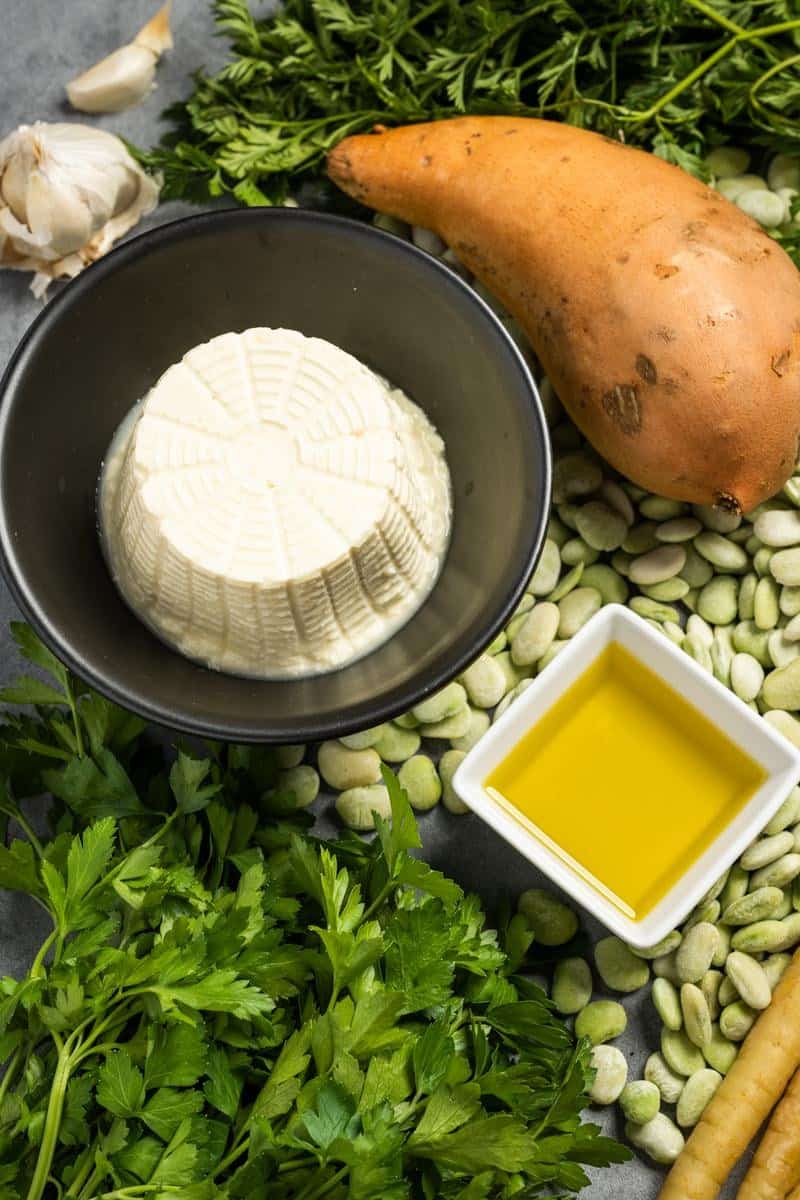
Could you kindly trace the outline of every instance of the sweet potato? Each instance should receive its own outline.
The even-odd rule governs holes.
[[[800,275],[782,249],[756,223],[702,182],[656,157],[593,133],[537,119],[487,117],[454,119],[347,138],[329,154],[328,173],[340,187],[366,205],[436,232],[520,322],[569,413],[600,453],[637,484],[670,497],[747,512],[786,481],[797,458],[800,429]]]

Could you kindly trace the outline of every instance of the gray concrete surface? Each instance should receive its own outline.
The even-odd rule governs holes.
[[[129,38],[156,8],[155,0],[129,0],[125,5],[111,0],[0,0],[0,135],[33,120],[88,120],[146,146],[159,138],[161,108],[187,91],[189,74],[200,65],[212,66],[224,53],[224,46],[214,39],[209,0],[174,0],[175,50],[164,59],[158,73],[159,90],[142,105],[127,113],[97,118],[76,117],[64,104],[63,83]],[[490,906],[505,891],[518,892],[539,882],[529,865],[473,817],[454,818],[440,811],[423,818],[426,853],[433,865],[452,874],[465,888],[480,891]],[[0,975],[24,971],[42,931],[36,914],[16,897],[0,893]],[[41,304],[28,291],[29,278],[21,273],[0,272],[0,371]],[[663,1176],[659,1170],[636,1161],[612,1172],[596,1172],[586,1195],[592,1200],[655,1200]],[[629,1015],[629,1029],[619,1043],[629,1059],[631,1077],[639,1077],[647,1054],[657,1046],[658,1025],[646,995],[625,1000]],[[4,584],[0,580],[0,681],[7,682],[17,670],[18,660],[7,631],[8,621],[18,614]],[[189,209],[178,203],[160,207],[139,229],[183,216]],[[604,1122],[612,1132],[621,1132],[615,1116],[606,1116]],[[328,827],[328,818],[321,816],[320,829]]]

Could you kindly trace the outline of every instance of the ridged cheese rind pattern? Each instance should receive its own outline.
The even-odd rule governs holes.
[[[130,606],[158,635],[189,657],[226,672],[268,678],[316,674],[341,667],[384,642],[421,606],[439,575],[451,531],[451,490],[443,443],[422,410],[346,352],[327,342],[292,330],[257,328],[224,334],[192,349],[162,376],[112,443],[100,483],[100,519],[104,548],[114,579]]]

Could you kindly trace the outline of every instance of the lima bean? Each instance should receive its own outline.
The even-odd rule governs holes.
[[[658,978],[665,978],[677,985],[681,982],[678,975],[676,965],[676,951],[666,953],[655,958],[652,962],[653,973]]]
[[[702,531],[702,524],[696,517],[675,517],[658,525],[655,531],[655,535],[659,541],[668,543],[689,541]]]
[[[688,593],[690,589],[688,584],[677,575],[660,583],[652,585],[639,585],[643,594],[653,600],[666,603],[674,603],[684,598]]]
[[[676,1103],[685,1083],[685,1079],[674,1072],[667,1064],[660,1052],[654,1052],[647,1060],[643,1072],[645,1080],[653,1083],[657,1088],[664,1103],[672,1104]]]
[[[719,1025],[722,1035],[730,1041],[735,1042],[742,1042],[756,1021],[758,1015],[757,1011],[748,1007],[743,1001],[739,1000],[727,1005],[721,1012]]]
[[[788,712],[779,709],[769,710],[763,711],[763,719],[790,741],[796,747],[800,748],[800,722]]]
[[[720,970],[710,969],[703,977],[700,983],[700,988],[705,999],[712,1024],[718,1018],[720,1011],[719,993],[724,977]]]
[[[686,545],[686,560],[684,566],[678,574],[693,588],[701,588],[713,578],[713,569],[709,562],[696,552],[693,545]]]
[[[661,1034],[661,1053],[668,1066],[677,1074],[687,1077],[703,1067],[704,1061],[701,1051],[693,1044],[682,1030],[676,1031],[663,1028]]]
[[[634,509],[630,498],[621,486],[613,480],[604,480],[600,490],[600,495],[608,505],[623,516],[627,525],[633,525],[636,519]]]
[[[398,773],[398,780],[401,786],[407,793],[409,802],[414,810],[423,812],[435,807],[441,797],[442,787],[434,762],[427,755],[417,754],[405,760]]]
[[[795,587],[800,586],[800,547],[794,547],[790,549],[777,550],[769,560],[769,570],[775,580],[780,584]]]
[[[379,782],[381,778],[381,759],[374,749],[354,750],[348,749],[336,741],[326,741],[321,744],[318,751],[318,770],[328,786],[338,791],[345,791],[352,788],[361,788]]]
[[[300,764],[280,772],[278,779],[278,788],[282,791],[294,793],[297,808],[305,808],[312,804],[318,796],[320,785],[319,773],[311,766],[307,764]]]
[[[761,966],[767,978],[770,988],[774,991],[782,976],[792,960],[792,955],[782,952],[770,955],[762,961]]]
[[[420,749],[421,739],[419,733],[415,730],[405,730],[393,724],[384,726],[384,731],[374,744],[374,748],[384,762],[397,764],[403,762],[416,753]]]
[[[439,762],[439,773],[442,785],[442,801],[446,809],[451,813],[461,815],[470,811],[468,806],[464,803],[455,791],[452,784],[453,777],[466,756],[465,752],[454,749],[444,752]]]
[[[712,967],[717,968],[723,967],[731,946],[731,932],[730,928],[724,925],[718,925],[717,929],[718,935],[718,945],[712,960]]]
[[[599,1000],[591,1002],[578,1013],[575,1020],[575,1033],[578,1038],[586,1037],[595,1046],[620,1036],[625,1030],[627,1023],[627,1016],[624,1008],[618,1002],[609,1000]]]
[[[778,549],[789,547],[800,544],[800,512],[793,509],[785,510],[774,509],[761,511],[754,521],[754,533],[765,545]]]
[[[561,600],[571,592],[580,582],[584,569],[583,563],[577,563],[560,581],[552,591],[548,598],[551,602],[556,603]]]
[[[712,1023],[710,1011],[704,995],[700,987],[695,984],[687,983],[682,986],[680,994],[680,1002],[684,1028],[689,1041],[701,1050],[711,1039],[711,1029]]]
[[[357,750],[367,749],[373,747],[379,740],[387,729],[384,724],[369,728],[353,734],[344,736],[339,739],[342,744],[348,749]]]
[[[651,960],[657,959],[670,954],[680,944],[682,936],[678,930],[673,930],[664,938],[658,943],[651,947],[643,948],[636,948],[629,945],[630,952],[638,957]]]
[[[746,894],[749,888],[749,874],[737,862],[730,870],[724,887],[719,897],[723,912],[735,901]]]
[[[697,552],[721,572],[735,574],[744,573],[748,568],[750,561],[746,552],[743,548],[721,534],[711,530],[706,530],[695,538],[693,544]]]
[[[710,967],[718,944],[719,934],[715,926],[707,922],[700,922],[692,927],[685,935],[676,952],[676,971],[682,983],[697,983]]]
[[[731,687],[738,697],[746,702],[753,700],[758,696],[764,679],[764,670],[758,660],[748,653],[736,653],[733,658],[731,665],[730,678]]]
[[[610,936],[599,940],[595,947],[595,962],[599,975],[607,987],[611,990],[627,993],[638,990],[648,982],[650,975],[649,966],[645,960],[633,954],[626,944],[616,937]]]
[[[773,630],[777,625],[780,617],[779,600],[779,590],[775,580],[768,576],[765,576],[758,581],[754,598],[754,620],[756,627],[762,630]]]
[[[666,1115],[660,1112],[643,1126],[628,1121],[625,1126],[625,1135],[632,1144],[659,1165],[669,1165],[677,1159],[683,1150],[686,1141],[680,1131]]]
[[[622,544],[622,548],[625,553],[632,555],[641,555],[655,548],[660,544],[656,535],[657,523],[650,521],[643,521],[629,529]]]
[[[560,619],[558,629],[558,638],[566,640],[575,635],[583,626],[602,607],[602,598],[600,592],[592,588],[581,586],[574,589],[559,602]]]
[[[779,604],[782,614],[790,618],[800,614],[800,587],[796,586],[783,586],[780,593]]]
[[[367,831],[375,828],[374,815],[376,811],[383,819],[391,819],[391,802],[387,788],[382,783],[373,785],[353,787],[343,790],[337,798],[335,807],[340,819],[348,828],[360,831]]]
[[[653,982],[651,993],[652,1002],[664,1026],[669,1029],[678,1031],[682,1026],[683,1019],[679,994],[674,984],[665,978],[656,978]]]
[[[671,578],[679,573],[686,561],[686,552],[683,546],[678,544],[665,544],[634,559],[630,567],[629,576],[631,581],[639,585],[653,585]]]
[[[276,747],[275,754],[277,766],[282,769],[290,769],[301,764],[305,756],[306,750],[306,744],[290,744]]]
[[[552,492],[554,501],[559,504],[568,499],[578,496],[589,495],[600,487],[603,477],[602,470],[596,460],[581,452],[563,455],[554,463]]]
[[[758,576],[753,572],[748,572],[741,578],[738,596],[738,616],[740,621],[753,620],[755,608],[755,594],[758,583]]]
[[[796,659],[767,675],[762,686],[761,694],[767,707],[774,710],[797,711],[800,707],[800,659]]]
[[[613,603],[624,604],[629,596],[629,589],[623,577],[606,564],[598,563],[589,566],[585,569],[581,581],[584,586],[593,588],[599,592],[604,604]]]
[[[768,837],[763,837],[757,840],[748,847],[741,856],[739,861],[744,870],[753,871],[775,861],[793,849],[794,840],[791,834],[785,831]]]
[[[602,500],[594,500],[584,504],[578,512],[576,520],[578,533],[587,545],[596,551],[613,551],[622,545],[628,530],[628,523],[620,513]]]
[[[522,913],[534,935],[536,942],[545,946],[558,946],[569,942],[578,930],[578,918],[574,911],[551,893],[543,889],[529,889],[521,894],[518,903],[518,911]]]
[[[722,1081],[722,1075],[715,1070],[704,1067],[691,1076],[686,1082],[678,1102],[676,1112],[676,1118],[679,1125],[687,1129],[696,1125]]]
[[[511,644],[511,654],[513,663],[517,666],[530,666],[539,661],[550,648],[556,636],[561,616],[558,606],[552,603],[541,602],[525,618],[518,630]]]
[[[758,888],[733,902],[722,912],[722,921],[728,925],[748,925],[773,916],[784,898],[782,892],[779,888],[772,886]]]
[[[697,603],[697,611],[704,619],[717,625],[727,625],[736,620],[738,613],[738,584],[736,579],[729,575],[717,575],[700,590]]]
[[[573,537],[561,547],[561,555],[562,563],[568,566],[573,566],[579,563],[585,566],[593,564],[599,559],[599,551],[592,548],[581,537]],[[508,627],[510,636],[513,636],[513,622]]]
[[[794,853],[788,853],[781,858],[753,873],[751,881],[754,887],[765,887],[772,886],[782,889],[792,882],[800,873],[800,854]]]
[[[718,996],[720,1007],[723,1008],[739,998],[738,991],[728,975],[724,976],[720,985]]]
[[[456,682],[452,682],[432,696],[416,705],[412,710],[413,715],[420,724],[427,725],[438,723],[467,708],[467,694],[463,686]]]
[[[482,709],[471,709],[469,727],[466,734],[457,738],[451,738],[451,745],[453,749],[467,752],[474,747],[488,730],[491,724],[490,714]]]
[[[591,1050],[590,1067],[596,1072],[589,1090],[589,1097],[593,1104],[606,1105],[616,1102],[626,1085],[628,1070],[626,1058],[618,1048],[604,1044],[598,1044]]]
[[[786,936],[786,930],[782,920],[766,919],[737,930],[732,936],[731,945],[734,950],[740,950],[752,954],[764,952],[771,953],[786,948],[783,944]]]
[[[642,1125],[653,1119],[660,1109],[661,1095],[657,1086],[652,1082],[645,1080],[638,1080],[627,1084],[619,1097],[620,1106],[626,1119],[636,1125]]]
[[[703,1054],[706,1062],[712,1068],[723,1075],[727,1074],[736,1058],[738,1053],[738,1046],[725,1037],[720,1030],[719,1025],[715,1023],[712,1028],[712,1036],[710,1042],[704,1047]]]
[[[426,737],[433,739],[456,739],[466,736],[470,730],[471,720],[471,710],[466,703],[463,709],[439,721],[423,725],[419,732]],[[505,656],[498,655],[497,659]]]
[[[589,964],[581,957],[569,957],[561,960],[556,964],[553,977],[552,1000],[557,1011],[565,1016],[579,1013],[591,1001],[592,989],[592,979]]]
[[[462,674],[461,681],[470,702],[474,707],[485,709],[493,708],[503,697],[505,690],[505,675],[502,669],[491,656],[483,654]]]
[[[639,503],[639,510],[643,516],[658,522],[662,522],[675,519],[686,514],[687,508],[683,502],[656,495],[650,494],[642,498]]]

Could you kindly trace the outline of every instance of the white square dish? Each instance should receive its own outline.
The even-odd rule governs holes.
[[[652,947],[681,922],[718,877],[726,870],[769,821],[800,777],[800,752],[677,646],[624,606],[610,604],[593,617],[470,751],[454,777],[453,786],[466,805],[613,932],[636,947]],[[723,735],[744,750],[765,772],[763,781],[723,828],[655,905],[638,920],[628,915],[604,886],[538,829],[486,785],[488,777],[608,646],[616,643],[694,708]]]

